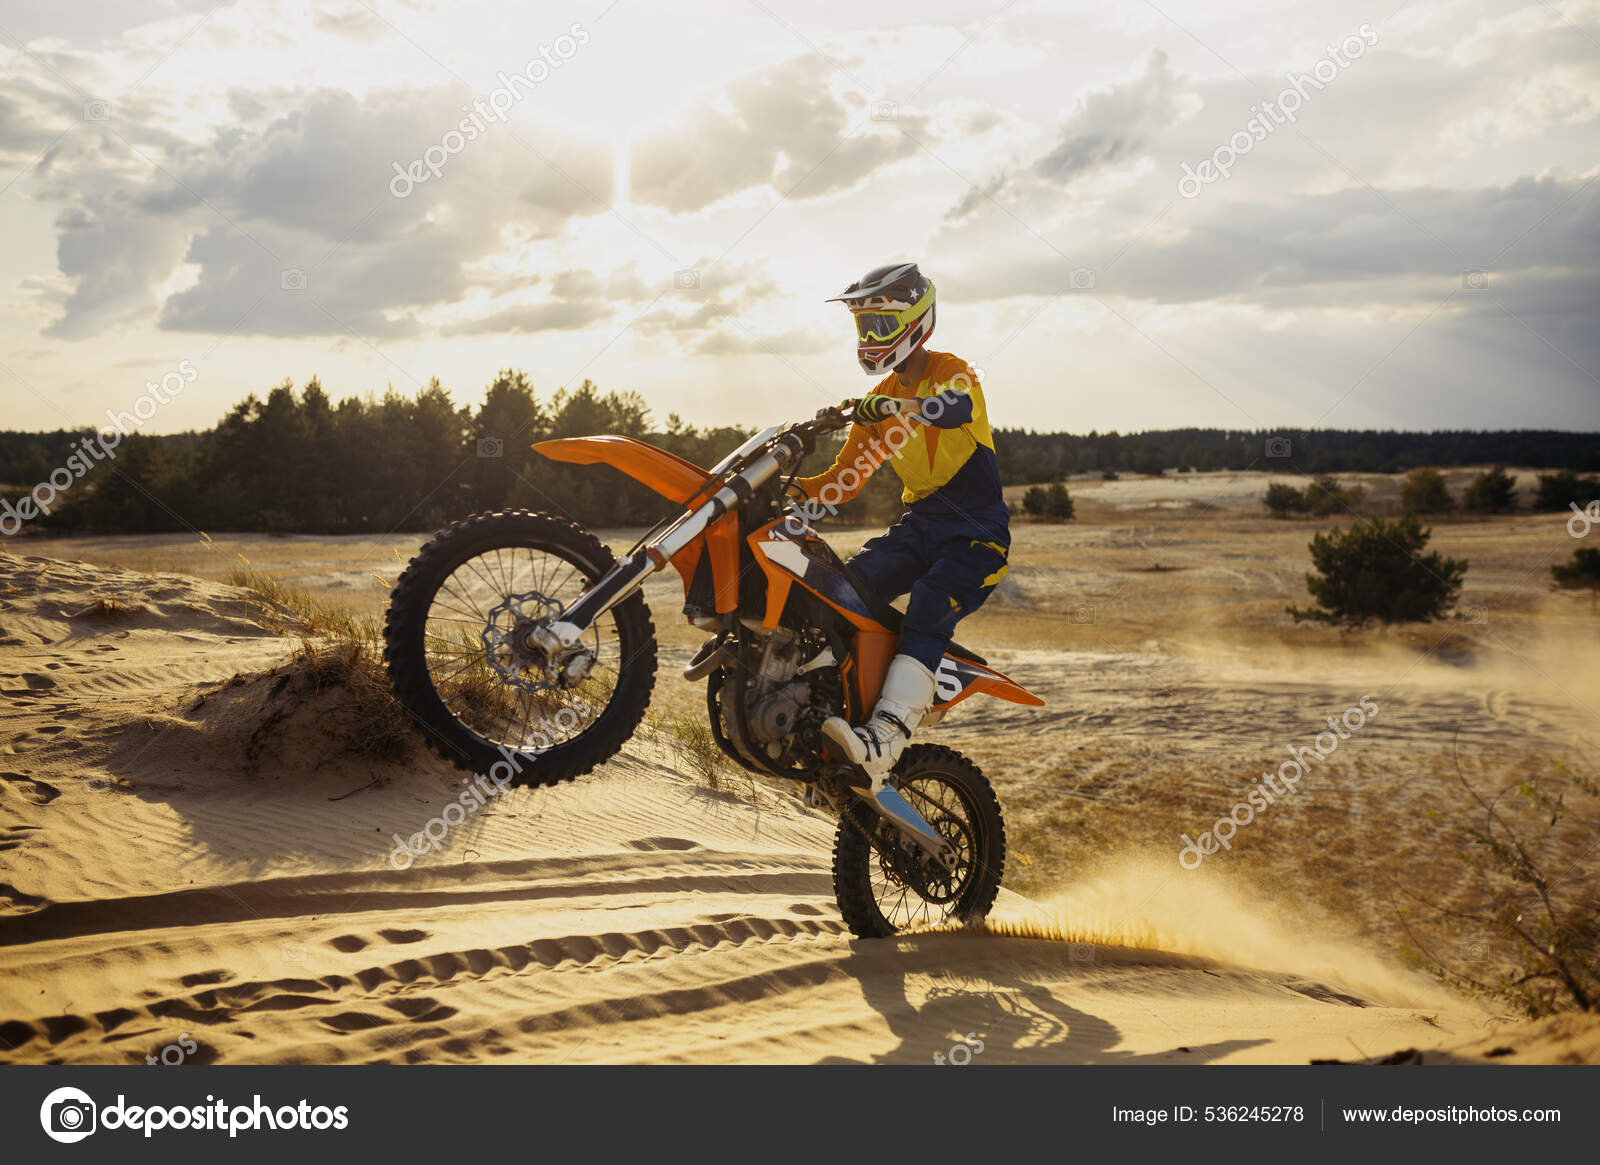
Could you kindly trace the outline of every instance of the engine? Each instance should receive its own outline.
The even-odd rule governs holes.
[[[780,628],[770,632],[745,624],[761,638],[760,662],[746,695],[746,727],[750,743],[763,751],[773,763],[783,766],[793,762],[793,753],[812,753],[820,750],[820,725],[843,704],[833,654],[819,638]]]

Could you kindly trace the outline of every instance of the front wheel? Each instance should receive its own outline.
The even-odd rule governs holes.
[[[656,639],[644,597],[636,592],[601,617],[584,637],[582,675],[561,672],[532,645],[532,632],[557,618],[614,564],[610,550],[585,528],[555,516],[521,510],[480,514],[442,530],[411,561],[394,587],[385,625],[385,655],[394,690],[435,752],[461,769],[499,779],[507,774],[514,784],[546,785],[574,778],[610,758],[635,731],[649,702],[656,668]]]
[[[997,895],[1005,862],[1005,831],[1000,806],[991,785],[976,764],[954,750],[939,745],[909,745],[896,768],[892,782],[902,795],[955,850],[958,859],[950,871],[929,860],[922,850],[862,801],[850,805],[841,819],[835,841],[833,869],[836,898],[845,923],[858,938],[886,937],[907,929],[932,927],[948,922],[975,923],[986,917]]]

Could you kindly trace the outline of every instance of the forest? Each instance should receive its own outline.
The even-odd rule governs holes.
[[[251,393],[208,431],[156,436],[133,434],[56,496],[32,528],[97,532],[232,531],[333,534],[431,530],[475,511],[516,506],[558,512],[590,525],[623,526],[652,523],[665,509],[659,498],[614,470],[553,463],[530,450],[535,440],[612,432],[641,438],[709,466],[747,435],[748,429],[692,426],[674,413],[659,421],[636,392],[603,391],[590,381],[542,396],[525,372],[500,372],[477,407],[458,406],[437,379],[413,397],[395,392],[334,400],[315,377],[297,391],[288,379],[261,396]],[[994,435],[1006,484],[1051,483],[1078,474],[1120,475],[1222,470],[1276,470],[1310,475],[1340,472],[1398,472],[1425,465],[1502,464],[1583,471],[1600,470],[1600,434],[1556,431],[1253,431],[1193,428],[1080,434],[1002,429]],[[14,504],[61,470],[92,429],[40,433],[0,431],[0,496]],[[880,473],[842,513],[844,521],[880,521],[899,511],[898,489],[891,473]],[[832,452],[819,448],[803,472],[818,472]],[[774,420],[798,419],[775,407]]]

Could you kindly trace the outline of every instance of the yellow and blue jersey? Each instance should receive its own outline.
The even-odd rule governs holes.
[[[997,458],[981,385],[971,367],[954,355],[929,350],[925,376],[913,390],[902,387],[893,372],[876,386],[873,392],[902,399],[921,398],[924,421],[908,423],[897,416],[872,425],[854,424],[833,464],[824,473],[797,482],[812,497],[818,497],[826,486],[833,485],[838,496],[822,500],[841,503],[854,497],[868,477],[887,459],[904,485],[902,499],[914,513],[977,514],[1003,503]],[[853,469],[854,487],[846,489],[840,474]]]

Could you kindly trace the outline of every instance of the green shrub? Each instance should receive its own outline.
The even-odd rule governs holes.
[[[1425,514],[1446,513],[1454,508],[1454,500],[1450,494],[1443,474],[1433,468],[1418,468],[1408,474],[1402,487],[1401,499],[1404,510],[1409,514]]]
[[[1595,607],[1597,597],[1600,593],[1600,548],[1582,547],[1575,550],[1569,563],[1553,565],[1551,571],[1554,589],[1577,590],[1587,589],[1590,593],[1591,612]]]
[[[1315,571],[1307,574],[1307,587],[1318,607],[1307,609],[1288,607],[1297,622],[1306,619],[1359,627],[1375,619],[1384,624],[1425,621],[1442,617],[1455,603],[1467,565],[1466,561],[1443,558],[1438,552],[1422,555],[1431,532],[1420,527],[1415,517],[1409,516],[1390,523],[1378,518],[1342,531],[1337,529],[1315,535],[1309,547]]]
[[[1037,486],[1031,487],[1025,492],[1022,503],[1024,511],[1030,517],[1053,521],[1067,521],[1075,517],[1075,506],[1064,483],[1057,481],[1047,487]]]
[[[1573,471],[1561,471],[1557,473],[1539,476],[1536,495],[1532,503],[1532,509],[1540,511],[1562,511],[1576,504],[1581,510],[1590,502],[1600,498],[1600,477],[1581,477]]]
[[[1462,500],[1463,508],[1469,511],[1483,513],[1496,513],[1513,511],[1518,507],[1514,480],[1500,467],[1496,466],[1474,478],[1465,489]]]
[[[1317,516],[1333,516],[1353,511],[1365,496],[1365,490],[1359,486],[1343,486],[1334,476],[1325,474],[1316,476],[1305,488],[1304,495],[1307,507],[1311,513]]]
[[[1309,512],[1309,507],[1304,492],[1282,482],[1269,484],[1262,503],[1276,517],[1285,517],[1291,514]]]

